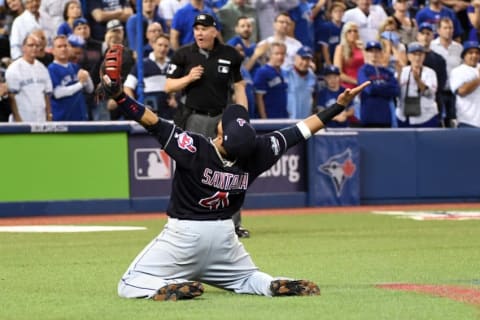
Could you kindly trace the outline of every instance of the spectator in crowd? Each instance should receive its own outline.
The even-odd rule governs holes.
[[[294,60],[296,53],[302,46],[301,42],[294,38],[288,35],[289,29],[292,23],[292,21],[287,13],[283,12],[278,15],[275,19],[274,24],[274,34],[267,38],[262,40],[258,45],[262,45],[266,42],[270,44],[274,42],[283,42],[287,49],[282,68],[287,68],[293,65]]]
[[[191,43],[195,40],[192,26],[197,16],[202,13],[211,15],[215,20],[215,25],[217,30],[221,31],[221,25],[213,10],[204,3],[204,0],[190,0],[190,3],[179,9],[174,15],[170,31],[171,46],[173,50],[177,50],[181,46]],[[217,33],[217,36],[222,42],[221,33]]]
[[[145,104],[149,106],[157,115],[165,119],[172,120],[177,107],[177,102],[174,94],[169,94],[165,93],[166,74],[169,59],[167,55],[170,49],[169,38],[166,34],[158,34],[156,38],[152,43],[153,50],[148,57],[143,60],[144,76],[144,82]],[[135,98],[137,96],[138,76],[137,64],[131,70],[124,84],[124,90],[127,95]]]
[[[457,18],[461,26],[464,31],[461,36],[461,39],[457,39],[456,42],[467,38],[470,28],[471,30],[471,25],[469,21],[468,14],[467,10],[473,0],[441,0],[442,4],[446,6],[452,10]]]
[[[458,128],[480,127],[480,109],[478,105],[480,98],[480,79],[478,65],[480,58],[480,52],[479,43],[475,41],[466,41],[463,46],[463,50],[461,56],[463,63],[451,71],[450,80],[450,88],[456,95],[456,115],[458,123]]]
[[[300,0],[298,5],[288,11],[290,17],[293,23],[292,25],[294,31],[293,33],[295,38],[301,42],[303,46],[307,46],[313,49],[314,43],[314,22],[312,18],[313,13],[312,12],[313,4],[306,0]]]
[[[209,14],[201,13],[195,17],[193,24],[193,30],[195,42],[179,49],[174,54],[168,69],[165,91],[169,93],[185,91],[185,104],[177,111],[175,121],[178,126],[187,130],[200,133],[207,137],[214,137],[216,133],[216,126],[228,101],[232,99],[231,92],[232,86],[234,102],[246,107],[248,103],[245,90],[245,83],[242,78],[240,72],[242,57],[233,47],[221,44],[217,37],[218,33],[215,18]],[[233,216],[238,237],[249,237],[249,231],[241,227],[241,218],[239,211]]]
[[[85,41],[82,37],[72,34],[71,34],[67,37],[68,55],[68,61],[79,65],[83,60],[84,55],[84,51]]]
[[[67,36],[73,33],[73,25],[75,20],[82,17],[82,12],[81,5],[78,0],[69,0],[65,5],[63,13],[63,22],[58,26],[57,34],[61,35],[65,35]]]
[[[108,48],[114,44],[123,44],[125,40],[124,28],[119,20],[113,19],[106,24],[107,30],[105,34],[105,40],[102,45],[102,51],[105,52]],[[94,120],[121,120],[121,115],[117,109],[117,105],[113,99],[104,100],[98,101],[96,108],[92,113]],[[134,52],[127,47],[124,46],[122,58],[122,76],[121,74],[122,81],[125,81],[132,68],[135,63]],[[97,63],[93,76],[97,76],[97,80],[93,83],[100,83],[98,77],[101,64],[103,60],[103,56]]]
[[[342,20],[346,7],[344,3],[339,1],[334,1],[328,11],[329,20],[319,26],[315,32],[316,44],[315,50],[317,54],[317,66],[320,59],[318,55],[319,52],[326,65],[332,65],[336,46],[340,43],[340,37],[342,28],[344,24]]]
[[[51,27],[50,22],[45,15],[40,13],[39,9],[41,2],[40,0],[24,0],[24,5],[26,10],[13,21],[12,28],[10,35],[10,42],[11,58],[14,60],[22,56],[23,41],[29,33],[30,34],[33,30],[42,29],[46,32],[47,46],[48,44],[48,39],[52,37],[53,32],[49,32]]]
[[[51,25],[53,31],[56,32],[61,24],[66,21],[65,16],[65,9],[67,4],[70,0],[42,0],[40,7],[40,11],[45,14]],[[75,1],[78,3],[80,1]],[[52,37],[56,34],[54,33]]]
[[[47,45],[47,38],[45,34],[45,31],[41,29],[37,29],[30,32],[38,38],[39,42],[39,48],[37,52],[36,59],[43,63],[47,68],[49,64],[53,62],[53,56],[51,52],[47,51],[46,47]]]
[[[252,56],[246,57],[243,46],[237,45],[235,47],[240,54],[244,57],[242,65],[240,71],[243,78],[245,82],[245,90],[247,98],[248,104],[248,109],[251,119],[258,118],[256,103],[255,88],[253,78],[256,72],[261,66],[261,64],[257,62],[263,57],[264,57],[269,47],[268,43],[263,44],[265,45],[260,46],[256,46]]]
[[[30,34],[25,37],[22,48],[23,56],[10,64],[7,69],[5,76],[9,92],[12,113],[14,122],[43,122],[52,120],[51,108],[49,95],[52,93],[52,83],[47,68],[40,62],[36,58],[40,46],[39,39],[35,36]]]
[[[417,34],[417,40],[424,46],[425,50],[425,59],[423,65],[428,67],[434,70],[437,76],[437,88],[444,88],[446,84],[447,78],[446,60],[440,55],[432,50],[431,49],[431,43],[434,37],[433,27],[430,23],[425,22],[419,25],[419,31]],[[441,100],[440,94],[440,90],[437,90],[436,97],[437,107],[441,108],[443,104]]]
[[[357,0],[357,7],[346,11],[343,17],[343,22],[354,22],[358,26],[360,39],[365,43],[369,41],[377,41],[379,36],[379,29],[382,23],[387,17],[387,16],[382,6],[372,4],[372,0]]]
[[[399,85],[394,73],[387,68],[381,65],[382,49],[380,42],[374,41],[366,42],[366,63],[358,70],[358,83],[362,83],[365,81],[371,81],[371,85],[362,92],[360,99],[361,103],[360,108],[360,119],[364,127],[389,127],[396,126],[394,111],[394,102],[399,93]]]
[[[413,42],[408,45],[408,57],[409,65],[404,67],[401,71],[399,79],[401,90],[398,106],[396,110],[396,115],[399,127],[440,127],[440,119],[438,109],[435,98],[435,94],[437,90],[437,78],[434,70],[423,65],[425,57],[425,48],[420,42]]]
[[[77,62],[81,68],[88,71],[93,81],[95,89],[100,82],[99,76],[95,73],[98,72],[97,67],[102,55],[102,42],[95,40],[90,37],[90,28],[86,19],[82,18],[79,18],[74,21],[73,28],[73,35],[83,38],[85,40],[85,44],[83,48],[83,54],[79,61]],[[85,93],[85,96],[90,120],[93,120],[93,110],[97,110],[96,104],[95,93],[90,94]]]
[[[480,0],[472,0],[470,5],[468,6],[467,11],[468,19],[472,27],[469,32],[468,39],[468,40],[473,41],[480,41],[478,32],[480,29]]]
[[[436,32],[436,27],[439,21],[443,17],[449,17],[453,21],[454,25],[454,38],[459,41],[464,31],[458,19],[453,10],[443,5],[441,0],[429,0],[429,5],[425,7],[418,11],[415,18],[419,26],[420,25],[425,22],[432,25],[434,35]]]
[[[310,47],[304,46],[299,49],[296,54],[293,66],[285,70],[285,79],[288,85],[287,98],[287,109],[290,119],[302,119],[307,117],[312,114],[313,108],[313,96],[316,86],[316,76],[312,70],[311,67],[313,59],[313,52]]]
[[[460,65],[462,61],[461,57],[461,53],[463,50],[463,46],[459,43],[453,40],[453,28],[454,30],[453,22],[449,17],[440,18],[438,29],[439,36],[431,42],[430,47],[432,51],[443,57],[446,62],[447,79],[443,88],[438,88],[441,106],[442,114],[441,114],[445,127],[455,127],[456,118],[455,113],[455,96],[450,89],[448,79],[452,69]]]
[[[107,29],[106,24],[110,21],[116,19],[123,23],[125,23],[129,17],[133,14],[133,10],[130,6],[127,0],[114,0],[108,1],[86,0],[86,17],[89,23],[91,30],[91,37],[98,41],[103,41],[105,36],[106,30]]]
[[[255,10],[252,6],[248,4],[248,0],[231,0],[217,12],[218,17],[222,24],[222,38],[226,41],[228,41],[237,35],[238,21],[240,17],[244,17],[249,20],[252,29],[248,40],[253,43],[258,41],[257,15]]]
[[[252,24],[247,16],[242,16],[237,19],[237,22],[235,30],[237,35],[230,39],[227,44],[232,46],[236,48],[240,52],[244,58],[244,62],[247,63],[252,56],[255,51],[257,44],[250,40],[253,30]],[[246,69],[253,75],[255,71],[260,65],[258,62],[258,56],[256,62]]]
[[[408,44],[416,40],[416,34],[418,30],[416,21],[411,17],[409,13],[409,9],[411,1],[409,0],[392,0],[394,11],[392,16],[396,24],[397,31],[400,36],[400,42],[404,44]]]
[[[339,95],[345,91],[345,88],[340,85],[340,69],[333,65],[327,65],[323,70],[323,75],[325,82],[325,86],[320,89],[317,96],[316,105],[316,112],[320,112],[335,104],[337,99]],[[349,124],[347,120],[354,115],[353,100],[346,108],[346,109],[336,116],[329,122],[325,125],[328,127],[339,128],[348,127]]]
[[[379,30],[380,34],[380,43],[382,44],[383,54],[382,61],[383,65],[389,68],[392,72],[400,74],[401,70],[407,63],[406,51],[404,44],[400,42],[400,37],[397,32],[396,25],[395,21],[393,17],[388,17],[381,26]]]
[[[190,0],[161,0],[159,4],[158,11],[161,17],[165,19],[167,27],[167,29],[165,29],[165,32],[169,32],[173,18],[176,12],[182,7],[188,4]]]
[[[54,61],[48,67],[49,72],[53,87],[53,94],[51,98],[52,118],[53,121],[84,121],[88,120],[88,113],[85,98],[83,92],[93,93],[94,89],[93,83],[88,72],[80,67],[76,64],[69,61],[69,57],[68,38],[64,35],[59,35],[54,39],[53,48]]]
[[[143,20],[143,44],[145,45],[148,41],[148,26],[154,22],[158,23],[161,27],[161,31],[166,30],[167,26],[165,20],[159,15],[157,7],[157,0],[142,0]],[[129,17],[126,23],[126,30],[127,42],[130,49],[134,51],[137,49],[137,39],[140,38],[136,36],[138,35],[136,23],[138,12]]]
[[[147,41],[144,45],[143,56],[145,58],[149,56],[149,55],[153,50],[153,44],[160,34],[163,34],[163,29],[161,24],[157,22],[153,22],[147,26],[146,37]]]
[[[363,43],[359,38],[359,33],[358,26],[352,22],[346,22],[343,27],[340,38],[340,44],[336,46],[334,57],[334,64],[340,69],[341,75],[341,85],[346,88],[352,88],[356,86],[358,73],[359,68],[364,64]]]
[[[99,79],[94,74],[96,66],[102,55],[102,42],[96,40],[91,38],[90,33],[90,28],[88,22],[85,18],[79,18],[74,21],[73,26],[73,35],[78,36],[84,39],[85,43],[84,48],[84,54],[79,64],[82,68],[87,70],[92,77],[95,86],[99,83]],[[96,77],[98,80],[94,81]]]
[[[0,123],[3,122],[8,122],[11,112],[10,102],[8,92],[8,87],[5,78],[5,74],[7,66],[2,63],[0,65]]]
[[[7,58],[11,61],[10,42],[9,38],[12,27],[13,20],[24,12],[24,7],[21,0],[6,0],[4,4],[3,20],[0,24],[0,58]]]
[[[15,18],[22,14],[25,10],[22,0],[5,0],[5,18],[4,27],[8,33],[6,34],[10,34],[12,27],[13,22]]]
[[[282,12],[287,12],[291,9],[299,5],[299,0],[251,0],[251,4],[255,7],[257,14],[259,39],[266,39],[274,35],[274,22],[276,18]]]
[[[254,77],[254,83],[256,95],[256,102],[259,118],[265,119],[288,118],[287,103],[287,92],[288,88],[281,67],[284,62],[287,50],[285,43],[281,42],[271,42],[268,52],[268,62],[257,70]]]

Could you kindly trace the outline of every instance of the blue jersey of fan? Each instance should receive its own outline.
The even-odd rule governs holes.
[[[83,91],[83,85],[79,81],[77,75],[79,69],[78,65],[73,63],[61,64],[54,62],[47,67],[49,72],[53,87],[53,94],[51,98],[51,103],[53,118],[54,121],[84,121],[88,119],[87,108]]]

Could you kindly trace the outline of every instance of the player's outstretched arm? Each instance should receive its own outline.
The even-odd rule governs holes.
[[[102,84],[103,93],[117,102],[118,107],[125,116],[138,122],[144,126],[151,126],[158,123],[159,119],[154,113],[132,98],[126,95],[123,91],[122,78],[121,80],[123,46],[118,44],[110,46],[105,54],[105,58],[100,69],[100,77]]]
[[[371,83],[370,81],[367,81],[356,87],[351,89],[347,89],[339,95],[335,104],[320,112],[311,116],[310,116],[299,123],[297,125],[300,129],[304,137],[306,138],[315,133],[324,127],[326,123],[333,119],[337,115],[342,112],[361,91]]]
[[[123,92],[121,84],[116,84],[110,79],[108,75],[104,74],[102,77],[102,85],[109,96],[114,99],[118,103],[118,107],[125,116],[136,121],[145,127],[154,125],[154,124],[158,123],[159,119],[157,115],[150,110],[134,99],[128,96]]]

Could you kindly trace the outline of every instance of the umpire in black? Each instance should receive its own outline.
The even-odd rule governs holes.
[[[225,107],[230,101],[244,106],[248,106],[245,88],[245,83],[240,72],[240,68],[243,58],[234,47],[221,44],[217,38],[217,21],[209,14],[202,13],[197,15],[193,23],[194,43],[183,46],[176,51],[171,59],[167,72],[167,78],[165,89],[166,93],[183,92],[185,100],[176,114],[175,123],[183,129],[201,134],[212,138],[216,136],[216,128]],[[249,231],[240,227],[240,211],[232,218],[235,222],[237,235],[241,237],[249,237]]]

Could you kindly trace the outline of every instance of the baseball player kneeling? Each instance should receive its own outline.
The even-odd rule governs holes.
[[[118,284],[118,295],[127,298],[144,298],[162,301],[194,298],[204,293],[203,283],[239,293],[273,296],[299,296],[320,295],[320,289],[315,283],[308,280],[294,280],[283,278],[275,278],[259,270],[236,235],[232,215],[242,207],[247,189],[260,174],[271,167],[290,147],[307,139],[348,106],[353,99],[369,82],[352,89],[348,89],[338,97],[336,104],[287,128],[264,135],[258,136],[250,124],[247,108],[234,104],[227,107],[217,127],[217,136],[213,139],[208,139],[201,135],[184,131],[173,124],[160,118],[141,104],[123,93],[120,78],[121,55],[122,47],[118,46],[108,50],[101,74],[103,90],[110,97],[114,99],[125,116],[138,122],[157,140],[161,146],[176,162],[176,168],[169,205],[167,210],[168,220],[162,232],[147,245],[133,261]]]

